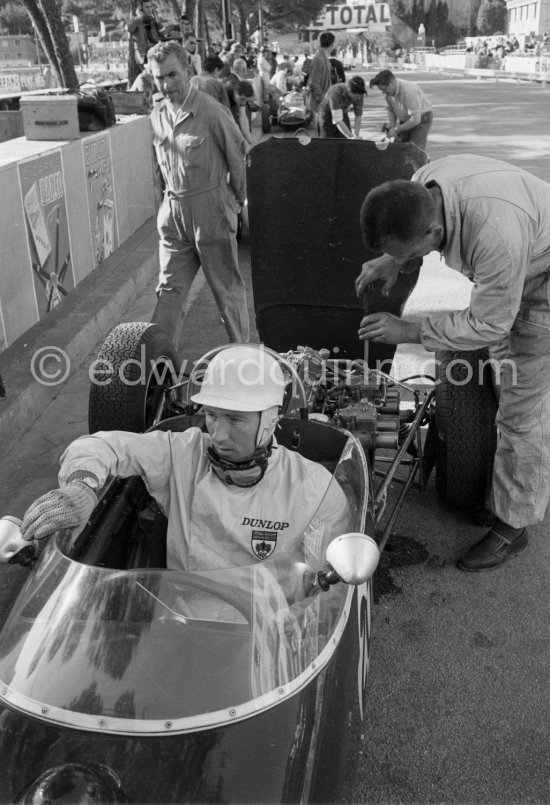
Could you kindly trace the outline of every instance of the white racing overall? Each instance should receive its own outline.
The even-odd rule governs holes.
[[[78,469],[95,473],[102,485],[109,474],[125,477],[135,475],[142,477],[148,490],[168,519],[167,546],[167,566],[171,569],[204,570],[250,565],[259,562],[277,560],[284,554],[291,561],[323,566],[324,558],[320,553],[321,544],[326,547],[329,539],[348,530],[349,508],[343,491],[325,468],[281,446],[274,446],[264,478],[256,485],[246,488],[227,485],[215,475],[207,456],[211,438],[196,427],[181,433],[155,431],[147,434],[134,434],[120,431],[100,432],[79,438],[67,448],[61,459],[60,479],[65,479]]]

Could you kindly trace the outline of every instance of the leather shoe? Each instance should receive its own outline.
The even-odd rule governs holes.
[[[497,531],[492,529],[477,543],[468,550],[465,555],[461,557],[457,564],[458,569],[468,572],[483,572],[492,570],[499,567],[512,557],[521,553],[526,550],[528,543],[527,532],[524,528],[519,535],[510,539],[500,535]]]
[[[482,504],[472,512],[471,520],[476,525],[488,528],[490,528],[496,524],[498,518],[492,511]]]

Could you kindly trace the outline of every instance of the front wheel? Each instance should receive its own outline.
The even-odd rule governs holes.
[[[433,439],[435,448],[436,488],[441,499],[450,506],[462,509],[472,509],[484,503],[490,488],[497,434],[495,423],[497,404],[490,372],[489,355],[485,349],[469,352],[448,351],[436,353],[437,381],[435,396],[435,414]]]
[[[119,430],[142,432],[170,414],[170,403],[174,393],[169,389],[178,382],[179,362],[173,344],[167,336],[157,325],[146,322],[121,323],[110,332],[103,343],[94,366],[89,398],[89,432],[93,433],[99,430]]]

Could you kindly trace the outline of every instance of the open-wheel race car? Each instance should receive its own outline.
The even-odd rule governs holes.
[[[304,90],[294,89],[277,98],[271,97],[267,103],[262,105],[262,129],[264,133],[269,133],[274,125],[290,131],[309,127],[313,120],[313,112],[307,107]]]
[[[356,212],[366,192],[384,178],[409,177],[424,158],[412,145],[392,145],[380,152],[373,143],[271,140],[250,151],[248,170],[251,257],[256,321],[261,340],[281,364],[288,382],[276,441],[327,468],[347,499],[350,516],[346,533],[326,533],[306,568],[290,566],[275,574],[262,560],[246,567],[197,572],[166,569],[166,519],[139,477],[109,479],[82,533],[58,532],[44,548],[0,635],[0,802],[334,802],[344,779],[353,712],[367,713],[366,687],[372,628],[372,573],[411,485],[423,488],[435,463],[437,488],[446,502],[467,508],[479,501],[487,488],[494,447],[495,400],[482,353],[440,354],[435,386],[426,392],[383,371],[393,352],[372,346],[367,359],[356,334],[364,303],[354,297],[353,282],[365,257]],[[89,402],[89,430],[181,430],[205,426],[202,413],[190,397],[215,349],[182,375],[171,342],[156,326],[143,322],[118,325],[107,337],[99,354]],[[33,545],[21,543],[17,522],[0,519],[0,559],[32,562]],[[399,312],[411,287],[398,287],[392,305]],[[304,587],[303,596],[288,596],[297,572]],[[372,287],[368,305],[388,303]]]
[[[1,802],[264,802],[333,801],[344,772],[347,724],[353,703],[350,693],[354,683],[363,706],[370,643],[371,577],[379,558],[376,543],[364,533],[369,484],[366,456],[356,437],[326,424],[294,416],[295,400],[303,412],[308,402],[294,364],[280,358],[289,383],[284,416],[277,431],[277,441],[330,469],[329,500],[333,483],[345,494],[347,532],[319,531],[317,549],[306,564],[256,562],[252,565],[197,572],[167,570],[165,517],[139,477],[111,478],[101,490],[98,503],[84,531],[60,531],[50,539],[23,589],[0,635],[0,754],[3,770],[0,788]],[[155,324],[122,324],[109,335],[98,358],[99,384],[91,386],[90,429],[119,426],[177,431],[204,426],[202,413],[189,399],[194,383],[213,353],[174,389],[171,345]],[[15,561],[34,547],[21,541],[15,520],[0,520],[1,558]],[[147,376],[137,396],[130,391],[135,362],[123,376],[130,355],[140,354],[145,344]],[[318,529],[313,518],[304,531]]]

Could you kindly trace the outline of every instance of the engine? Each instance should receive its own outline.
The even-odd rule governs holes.
[[[308,347],[299,347],[294,351],[281,355],[294,369],[302,384],[302,389],[293,388],[293,397],[289,412],[302,408],[305,399],[308,418],[318,419],[353,432],[365,449],[383,448],[398,449],[400,428],[411,420],[411,410],[400,411],[400,389],[390,377],[367,367],[363,360],[346,360],[330,359],[328,350],[314,350]]]

